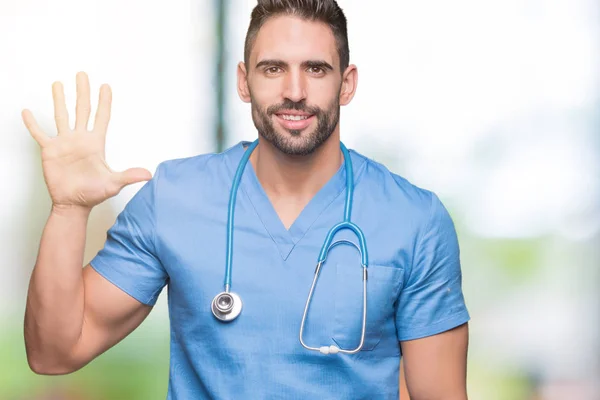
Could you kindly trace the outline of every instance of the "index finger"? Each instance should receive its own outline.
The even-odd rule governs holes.
[[[100,87],[99,94],[99,101],[94,123],[94,128],[92,129],[106,135],[106,131],[107,131],[111,113],[112,93],[110,86],[108,84],[104,84]]]

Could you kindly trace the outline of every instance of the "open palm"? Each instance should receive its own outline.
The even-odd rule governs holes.
[[[98,106],[92,131],[87,130],[91,110],[90,99],[90,87],[87,75],[83,72],[79,72],[76,77],[77,92],[76,111],[76,120],[74,129],[70,128],[63,87],[60,82],[55,82],[52,87],[55,117],[58,135],[51,138],[41,130],[31,112],[25,108],[22,113],[23,120],[27,128],[42,150],[42,163],[44,178],[54,206],[81,206],[90,208],[115,195],[126,185],[151,179],[151,173],[146,169],[134,168],[121,172],[112,171],[105,161],[105,140],[110,116],[112,96],[110,85],[101,85]]]

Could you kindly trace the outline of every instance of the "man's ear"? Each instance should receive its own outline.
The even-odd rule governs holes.
[[[238,94],[240,98],[243,102],[250,103],[251,99],[248,84],[248,80],[246,67],[244,63],[240,62],[237,69],[237,86]]]
[[[358,79],[358,74],[357,67],[353,64],[348,66],[344,72],[342,77],[342,81],[340,93],[340,105],[346,105],[350,103],[354,96],[356,92]]]

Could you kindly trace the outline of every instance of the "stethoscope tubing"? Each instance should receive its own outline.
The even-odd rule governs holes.
[[[224,291],[228,293],[231,287],[232,281],[232,269],[233,247],[234,217],[237,193],[245,167],[253,151],[257,146],[259,142],[258,139],[252,143],[244,153],[238,165],[233,181],[232,187],[230,191],[230,195],[228,207],[227,233],[226,244],[226,264],[224,280]]]
[[[353,354],[359,352],[364,344],[366,329],[367,307],[367,278],[368,256],[365,236],[360,228],[351,221],[352,206],[354,191],[354,180],[352,164],[350,155],[344,144],[339,142],[344,158],[346,177],[346,193],[344,211],[344,220],[331,228],[326,237],[320,252],[311,286],[304,309],[300,327],[299,338],[303,347],[309,350],[319,351],[323,354],[334,354],[338,353]],[[330,249],[342,243],[348,243],[354,246],[360,254],[363,277],[362,327],[360,341],[357,347],[351,350],[342,349],[335,345],[315,347],[308,346],[303,339],[304,328],[308,312],[321,269]],[[211,305],[213,313],[217,319],[226,322],[234,320],[240,314],[242,306],[241,298],[236,293],[230,292],[232,283],[234,217],[237,194],[243,173],[251,154],[260,141],[256,139],[245,151],[239,163],[234,176],[229,198],[226,243],[226,263],[224,281],[224,291],[215,296]],[[334,236],[340,231],[345,229],[352,231],[358,239],[358,244],[344,239],[333,242]]]

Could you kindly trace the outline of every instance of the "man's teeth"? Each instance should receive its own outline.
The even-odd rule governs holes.
[[[286,115],[284,114],[280,116],[285,120],[297,121],[307,119],[308,117],[309,116],[293,115]]]

